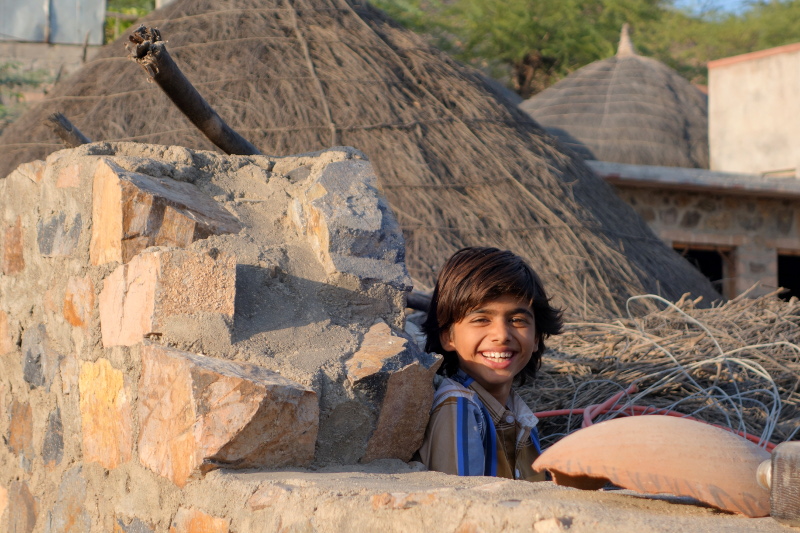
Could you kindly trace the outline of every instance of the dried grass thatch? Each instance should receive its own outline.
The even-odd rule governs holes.
[[[691,300],[683,300],[662,310],[638,317],[605,322],[568,324],[564,334],[549,341],[553,351],[544,358],[542,370],[534,383],[519,391],[535,411],[543,411],[584,408],[601,403],[634,383],[638,384],[638,392],[622,397],[615,407],[624,411],[633,405],[641,407],[655,406],[651,411],[669,409],[777,443],[800,436],[800,302],[795,297],[787,303],[773,294],[756,299],[738,298],[713,309],[696,309]],[[582,416],[543,418],[541,433],[550,442],[581,426]],[[598,419],[616,416],[611,412]]]
[[[180,0],[145,17],[146,24],[160,29],[176,62],[227,122],[267,154],[284,155],[346,144],[360,148],[369,156],[405,234],[410,274],[423,285],[432,286],[436,268],[455,250],[466,245],[490,245],[511,249],[528,258],[542,275],[559,304],[577,312],[601,315],[616,313],[629,295],[656,291],[673,300],[686,291],[712,299],[717,295],[705,279],[657,238],[638,216],[577,158],[563,153],[535,122],[505,100],[496,98],[489,84],[478,73],[459,64],[367,5],[352,5],[340,0]],[[57,86],[48,98],[4,131],[0,139],[0,176],[20,163],[42,157],[60,148],[53,134],[41,122],[50,112],[63,111],[89,138],[179,145],[202,149],[214,149],[125,55],[122,39],[107,46],[80,71]]]
[[[707,96],[673,70],[656,60],[636,55],[624,31],[618,54],[614,57],[592,63],[579,69],[554,85],[519,105],[551,133],[584,158],[628,164],[704,168],[709,168],[709,154],[707,126],[708,107]]]

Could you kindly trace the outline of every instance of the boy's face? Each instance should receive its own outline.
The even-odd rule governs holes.
[[[512,296],[504,296],[497,299],[484,302],[458,322],[453,324],[449,330],[441,333],[441,343],[445,350],[456,352],[459,360],[459,366],[505,406],[510,391],[513,379],[529,362],[533,353],[538,347],[538,337],[535,327],[533,311],[526,301],[522,301]]]

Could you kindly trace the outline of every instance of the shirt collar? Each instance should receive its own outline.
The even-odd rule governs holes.
[[[516,419],[528,432],[538,424],[538,419],[533,413],[521,397],[512,388],[510,393],[509,402],[510,406],[508,408],[504,406],[493,396],[487,391],[476,381],[461,369],[451,378],[476,392],[481,401],[487,409],[495,422],[500,420],[504,417],[506,412],[510,410]]]

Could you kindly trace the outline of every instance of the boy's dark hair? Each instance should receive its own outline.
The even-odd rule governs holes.
[[[544,338],[561,333],[562,321],[562,311],[550,305],[541,280],[525,260],[509,251],[504,251],[496,248],[470,247],[459,250],[444,264],[439,274],[423,329],[427,336],[426,351],[442,354],[444,359],[438,373],[451,377],[458,369],[458,357],[454,351],[445,351],[441,343],[440,335],[484,302],[509,295],[529,303],[533,311],[536,333],[539,340],[537,349],[524,369],[517,375],[518,385],[524,384],[526,377],[533,378],[541,363],[541,356],[545,349]]]

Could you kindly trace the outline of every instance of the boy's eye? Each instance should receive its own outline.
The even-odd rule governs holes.
[[[525,325],[529,324],[529,319],[526,317],[513,317],[511,320],[512,323],[516,325]]]

